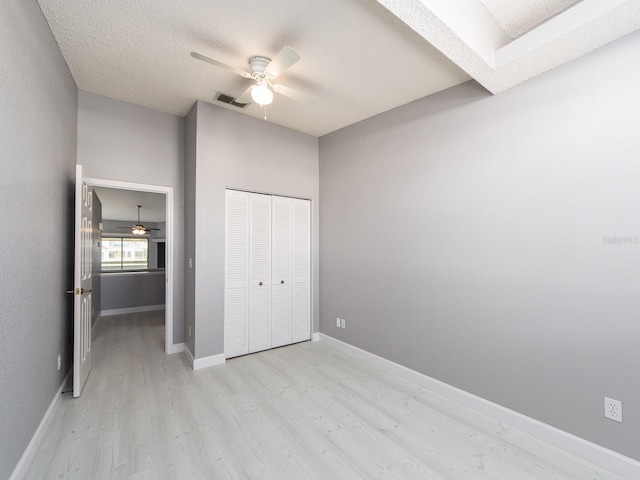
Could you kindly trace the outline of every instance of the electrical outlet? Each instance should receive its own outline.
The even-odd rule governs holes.
[[[341,328],[341,321],[339,317],[337,317],[336,320],[336,326],[337,328]]]
[[[606,418],[619,422],[622,422],[622,402],[618,400],[612,399],[604,396],[604,414]]]
[[[346,321],[343,317],[343,319],[341,319],[341,328],[343,328],[344,329],[346,325]]]
[[[59,353],[57,360],[57,369],[60,370],[61,368],[61,354]]]

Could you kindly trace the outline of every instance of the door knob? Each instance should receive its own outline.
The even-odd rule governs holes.
[[[282,281],[279,283],[284,284],[285,283],[284,280],[280,280]]]
[[[263,282],[259,282],[259,286],[262,286],[263,284]]]

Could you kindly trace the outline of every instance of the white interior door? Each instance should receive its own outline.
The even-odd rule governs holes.
[[[225,326],[224,339],[225,357],[229,358],[249,353],[249,332],[248,319],[249,295],[249,193],[231,190],[226,190],[226,197],[225,288],[225,301],[224,312]]]
[[[92,310],[91,306],[92,278],[91,274],[92,268],[92,192],[85,182],[83,177],[81,165],[77,165],[76,170],[74,248],[75,253],[74,268],[74,350],[73,373],[73,397],[79,397],[91,369],[91,326]]]
[[[273,196],[272,201],[272,348],[290,344],[293,342],[292,313],[292,284],[291,280],[292,240],[292,198]]]
[[[255,352],[271,348],[271,195],[250,193],[250,279],[249,322],[249,352]]]

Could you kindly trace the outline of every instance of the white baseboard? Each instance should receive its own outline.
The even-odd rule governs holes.
[[[316,342],[320,340],[320,335],[322,335],[318,332],[316,332],[312,334],[311,340],[314,342]]]
[[[329,343],[347,353],[355,357],[389,370],[400,377],[412,382],[446,398],[519,430],[556,447],[602,467],[624,478],[640,478],[640,462],[574,435],[462,390],[396,363],[322,333],[320,333],[320,339]]]
[[[64,378],[52,401],[49,406],[23,454],[16,466],[9,480],[21,480],[25,478],[27,472],[53,418],[60,404],[63,389],[72,373],[72,368]]]
[[[201,358],[195,359],[192,353],[186,344],[183,344],[184,352],[189,362],[194,370],[198,370],[209,367],[219,365],[226,363],[226,358],[224,354],[220,354]]]
[[[172,345],[170,351],[167,353],[171,354],[174,354],[183,352],[185,348],[185,344],[183,343],[177,343],[179,344],[174,344]]]
[[[108,316],[135,313],[164,310],[166,305],[162,304],[160,305],[155,305],[136,307],[115,309],[103,310],[100,312],[100,316]]]
[[[206,357],[194,359],[193,364],[193,369],[198,370],[226,363],[226,358],[224,354],[217,354],[219,355],[214,355]]]

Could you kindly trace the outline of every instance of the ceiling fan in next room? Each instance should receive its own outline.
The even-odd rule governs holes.
[[[118,227],[116,228],[131,229],[131,234],[138,235],[143,235],[147,233],[151,230],[161,230],[158,228],[145,227],[140,221],[140,211],[141,205],[137,205],[137,223],[130,227]]]
[[[253,101],[262,107],[270,104],[273,99],[273,91],[306,105],[312,105],[316,103],[316,98],[285,85],[273,83],[276,78],[298,61],[300,57],[296,51],[285,45],[272,60],[262,56],[254,56],[249,59],[250,72],[241,69],[211,58],[197,52],[191,52],[192,57],[202,61],[227,70],[248,79],[252,79],[255,83],[249,85],[247,89],[234,100],[238,103],[249,103]]]

